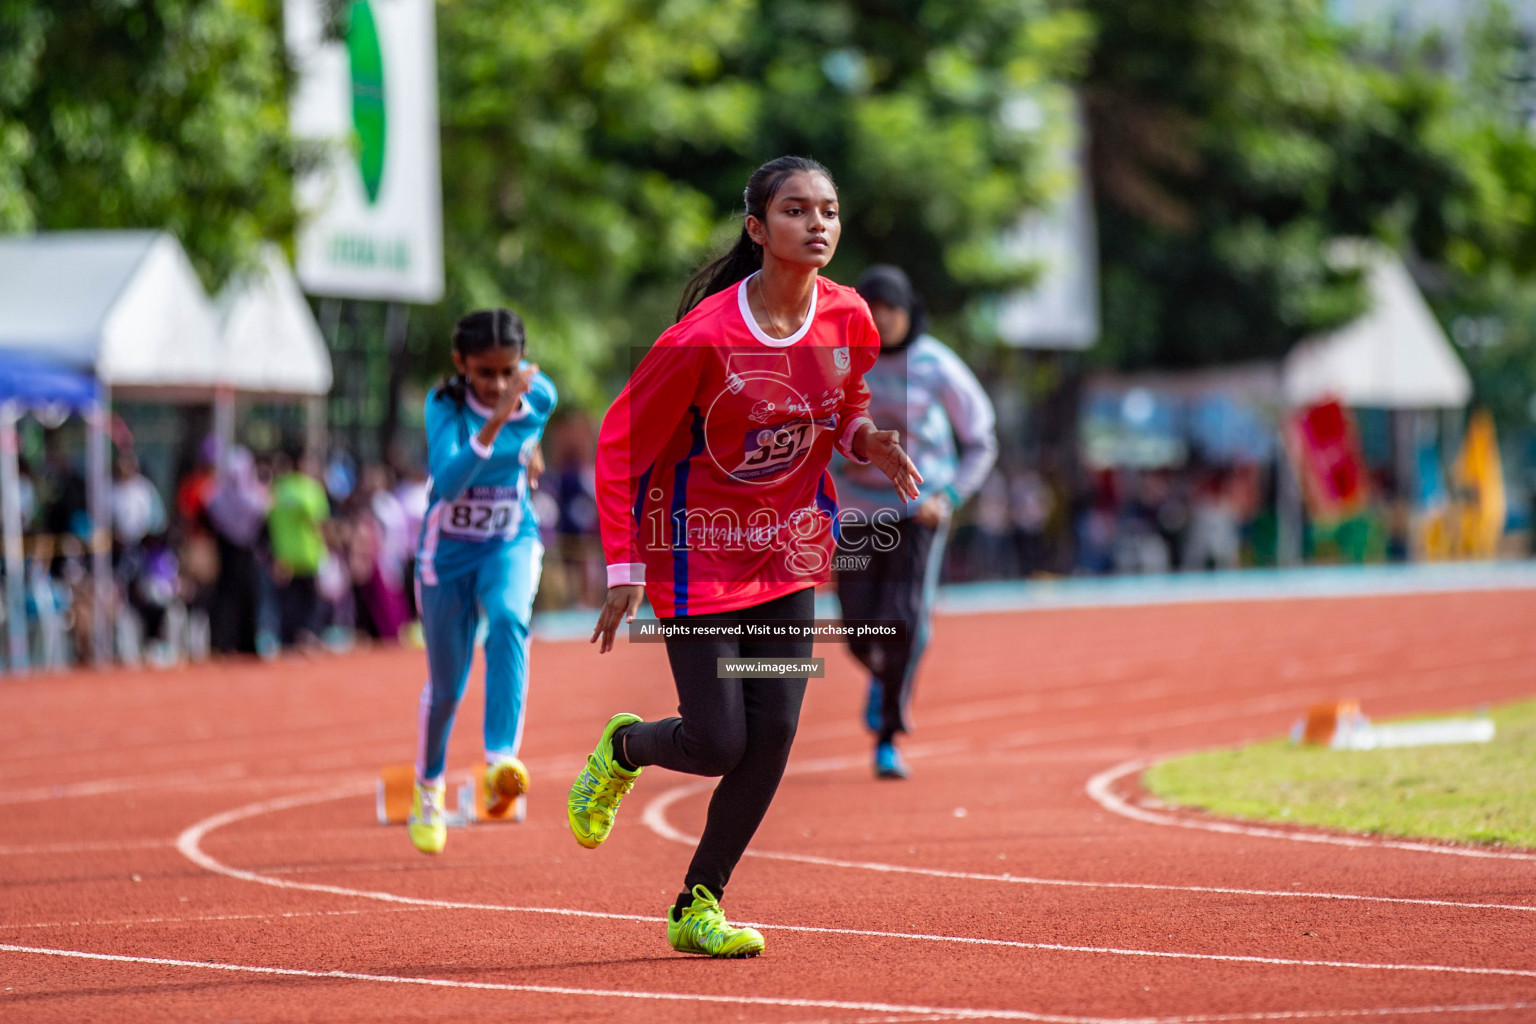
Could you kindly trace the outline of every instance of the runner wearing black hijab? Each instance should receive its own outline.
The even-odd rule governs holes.
[[[869,306],[881,338],[881,355],[865,378],[871,393],[870,415],[878,422],[897,430],[923,480],[919,499],[909,503],[890,500],[890,482],[855,463],[840,461],[836,482],[843,519],[839,549],[838,593],[845,622],[902,621],[907,628],[898,640],[850,640],[850,650],[871,673],[865,717],[876,737],[875,770],[879,778],[905,778],[909,772],[894,743],[895,734],[909,732],[908,710],[916,668],[928,640],[932,605],[952,512],[980,488],[996,459],[995,417],[991,402],[974,375],[954,352],[926,332],[927,320],[922,303],[902,269],[881,264],[867,270],[856,287]]]

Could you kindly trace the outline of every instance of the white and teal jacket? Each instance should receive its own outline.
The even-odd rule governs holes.
[[[972,372],[951,349],[925,333],[900,349],[883,351],[864,379],[871,392],[869,414],[879,429],[899,429],[901,443],[924,479],[919,500],[905,504],[896,494],[888,478],[875,467],[838,459],[836,482],[839,506],[869,515],[880,509],[894,509],[900,517],[910,516],[930,495],[945,494],[955,509],[979,490],[997,458],[995,415],[990,399]]]

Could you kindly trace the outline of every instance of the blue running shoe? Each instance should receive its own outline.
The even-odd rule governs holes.
[[[864,714],[865,724],[870,731],[878,733],[883,725],[883,684],[877,679],[872,676],[869,681],[868,692]]]
[[[893,742],[882,742],[877,745],[875,753],[875,772],[878,779],[906,779],[909,775],[909,771],[904,760],[899,753]]]

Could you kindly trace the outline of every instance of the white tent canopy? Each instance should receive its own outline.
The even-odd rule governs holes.
[[[1470,377],[1398,256],[1372,248],[1367,257],[1366,281],[1372,308],[1361,317],[1339,329],[1298,343],[1283,363],[1283,388],[1287,402],[1296,407],[1332,397],[1349,406],[1394,409],[1464,408],[1471,395]]]
[[[222,381],[238,391],[250,393],[319,396],[328,395],[332,382],[332,366],[324,338],[283,255],[274,245],[265,251],[261,269],[231,282],[218,297],[223,346]]]
[[[323,396],[330,391],[332,376],[329,354],[317,324],[280,251],[270,246],[259,269],[229,284],[214,307],[179,243],[169,233],[145,231],[83,231],[0,237],[0,351],[15,351],[91,373],[116,391],[157,391],[184,396],[206,396],[217,390],[279,396]]]
[[[217,316],[180,244],[169,233],[142,231],[86,231],[0,237],[0,349],[23,352],[93,373],[104,383],[115,388],[206,387],[217,381],[222,357]]]
[[[324,340],[289,270],[275,247],[266,252],[262,270],[230,286],[216,311],[178,240],[166,233],[150,231],[83,231],[0,237],[0,355],[13,354],[93,375],[113,393],[215,400],[216,429],[223,440],[233,440],[234,392],[310,397],[310,438],[323,437],[323,397],[331,387],[331,366]],[[94,619],[97,660],[111,643],[104,611],[110,603],[106,496],[109,491],[107,417],[104,408],[88,413],[88,467],[90,515],[97,528],[91,546],[96,592]],[[8,505],[2,512],[13,670],[25,671],[27,658],[23,606],[18,587],[22,576],[19,515],[13,501],[16,477],[15,404],[0,404],[0,470]]]

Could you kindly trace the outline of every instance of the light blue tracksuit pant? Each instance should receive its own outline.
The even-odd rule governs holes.
[[[522,537],[483,558],[472,571],[429,585],[417,579],[418,602],[426,645],[429,673],[420,698],[417,778],[431,784],[443,777],[448,739],[467,683],[479,622],[485,617],[486,693],[484,723],[484,744],[487,763],[518,754],[522,738],[528,685],[531,607],[541,573],[544,548],[536,537]]]

